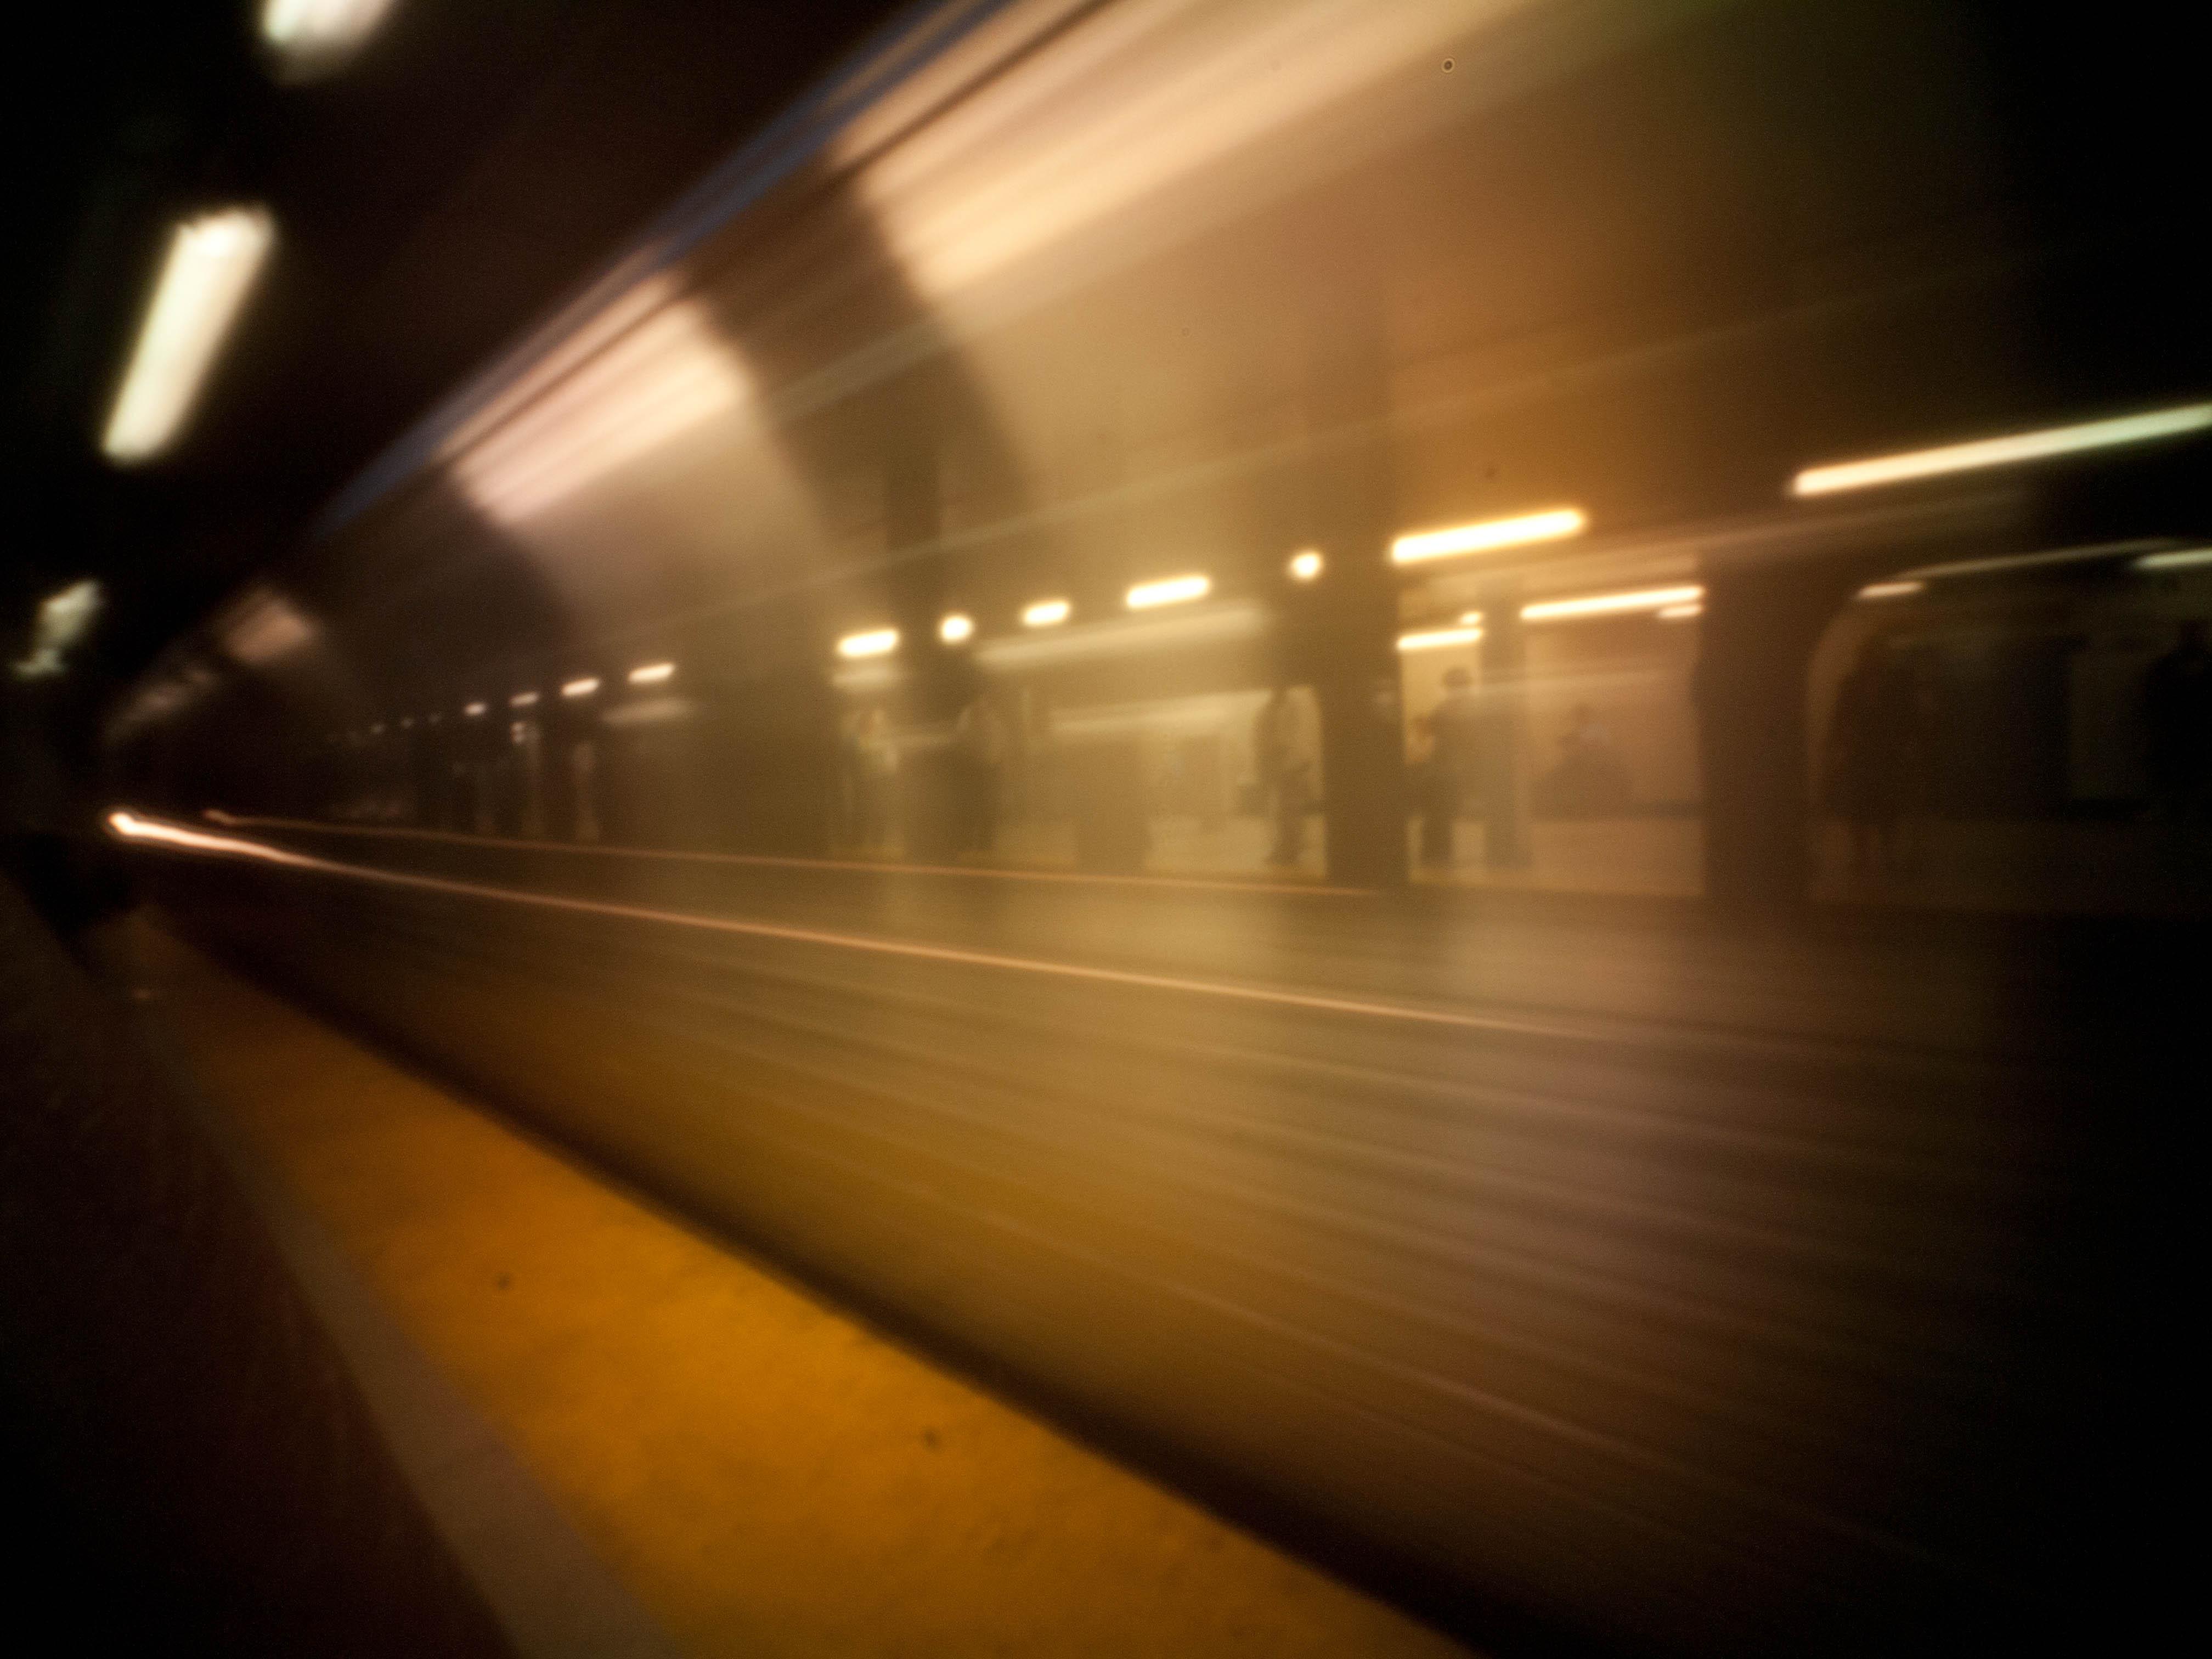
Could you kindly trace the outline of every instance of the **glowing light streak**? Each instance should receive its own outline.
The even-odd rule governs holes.
[[[2098,449],[2142,443],[2212,428],[2212,402],[2166,409],[1809,468],[1801,471],[1792,482],[1792,494],[1802,497],[1893,484],[1966,471],[2023,464]]]
[[[1537,622],[1662,611],[1675,605],[1702,602],[1704,589],[1696,584],[1668,586],[1528,603],[1522,606],[1521,616],[1524,621]]]
[[[1310,582],[1319,577],[1325,567],[1323,556],[1318,550],[1309,549],[1295,553],[1287,562],[1288,573],[1293,580],[1302,582]]]
[[[972,617],[962,613],[951,613],[943,617],[939,624],[939,637],[945,644],[960,644],[972,638],[975,628]]]
[[[627,677],[628,683],[633,685],[652,685],[665,684],[672,679],[676,671],[676,665],[665,661],[636,666],[630,670]]]
[[[598,678],[586,676],[570,680],[563,684],[561,690],[563,698],[576,699],[592,696],[599,690],[600,682]]]
[[[1202,574],[1192,574],[1135,585],[1127,593],[1127,605],[1133,611],[1192,601],[1206,597],[1211,591],[1211,579]]]
[[[1070,602],[1063,599],[1054,599],[1033,603],[1021,612],[1021,620],[1025,626],[1035,628],[1054,626],[1066,622],[1073,612]]]
[[[840,656],[849,660],[876,658],[888,655],[896,649],[900,636],[896,629],[879,629],[848,635],[837,641],[836,650]]]
[[[1587,528],[1587,518],[1578,508],[1562,507],[1401,536],[1391,545],[1392,562],[1403,564],[1491,551],[1576,536]]]
[[[1482,638],[1483,629],[1477,626],[1412,632],[1400,635],[1396,642],[1396,648],[1401,652],[1416,652],[1473,644]]]
[[[1927,583],[1916,580],[1901,580],[1878,582],[1863,586],[1856,596],[1862,600],[1881,600],[1908,597],[1924,592]]]
[[[2212,565],[2212,547],[2148,554],[2138,557],[2131,562],[2133,569],[2147,572],[2192,568]]]

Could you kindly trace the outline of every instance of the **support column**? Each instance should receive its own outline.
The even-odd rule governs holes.
[[[1309,407],[1316,460],[1310,469],[1312,540],[1327,561],[1323,576],[1297,599],[1290,665],[1313,683],[1321,714],[1328,875],[1334,882],[1359,886],[1396,887],[1408,879],[1408,827],[1400,672],[1397,654],[1398,592],[1389,548],[1397,528],[1394,471],[1387,421],[1389,405],[1388,344],[1373,272],[1359,270],[1318,300],[1309,322]]]
[[[1856,588],[1863,572],[1785,565],[1768,568],[1708,569],[1695,683],[1704,779],[1705,886],[1708,897],[1726,906],[1784,913],[1802,906],[1807,896],[1811,812],[1807,681],[1811,657],[1830,619]]]

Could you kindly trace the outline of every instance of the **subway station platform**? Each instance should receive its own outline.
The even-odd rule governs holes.
[[[196,1099],[208,1133],[264,1218],[388,1437],[396,1461],[519,1651],[527,1655],[1446,1655],[1465,1650],[951,1376],[789,1281],[213,962],[143,911],[95,933],[91,954]]]

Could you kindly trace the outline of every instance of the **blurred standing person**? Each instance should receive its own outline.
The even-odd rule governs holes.
[[[994,849],[1000,784],[1007,744],[1006,726],[987,693],[978,693],[962,711],[955,724],[955,750],[958,757],[962,804],[959,841],[961,850],[989,853]]]
[[[1455,860],[1455,827],[1468,784],[1479,776],[1486,735],[1482,706],[1468,669],[1454,666],[1443,675],[1444,695],[1426,718],[1431,740],[1431,758],[1426,787],[1424,790],[1420,860],[1428,866],[1448,866]]]
[[[1255,771],[1263,797],[1273,800],[1276,833],[1266,862],[1277,866],[1296,866],[1303,855],[1306,817],[1311,805],[1319,759],[1318,735],[1314,720],[1294,688],[1279,684],[1269,695],[1255,719],[1253,738]]]
[[[1886,635],[1868,640],[1838,690],[1826,743],[1823,793],[1829,810],[1847,822],[1850,836],[1850,871],[1855,875],[1887,873],[1899,865],[1899,823],[1907,807],[1911,781],[1925,757],[1926,734],[1917,676],[1904,653]]]
[[[889,830],[898,762],[897,751],[887,712],[879,703],[862,712],[853,737],[856,828],[860,844],[872,851],[883,842]]]
[[[2212,648],[2207,648],[2207,625],[2201,618],[2184,621],[2177,644],[2153,664],[2145,679],[2143,707],[2148,777],[2154,810],[2167,822],[2179,827],[2191,824],[2212,807]]]

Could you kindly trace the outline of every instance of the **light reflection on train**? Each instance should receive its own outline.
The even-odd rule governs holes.
[[[1033,1],[919,18],[680,204],[572,304],[363,473],[304,549],[161,663],[113,729],[118,799],[311,859],[164,867],[171,895],[217,932],[656,1188],[1189,1457],[1209,1457],[1437,1579],[1567,1627],[1689,1651],[1792,1650],[1921,1597],[2049,1582],[2017,1516],[1968,1525],[1943,1459],[2002,1441],[2064,1342],[2023,1216],[2066,1211],[2050,1150],[2071,1097],[1960,1086],[2021,981],[1927,929],[1911,970],[1684,928],[1684,906],[1620,906],[1586,958],[1592,908],[1462,902],[1455,888],[1704,896],[1771,913],[1816,899],[2129,912],[2201,904],[2174,850],[2203,832],[2207,796],[2164,739],[2212,589],[2186,490],[2212,428],[2201,367],[2043,395],[2034,257],[1955,232],[2007,207],[1953,102],[1972,67],[1922,7]]]

